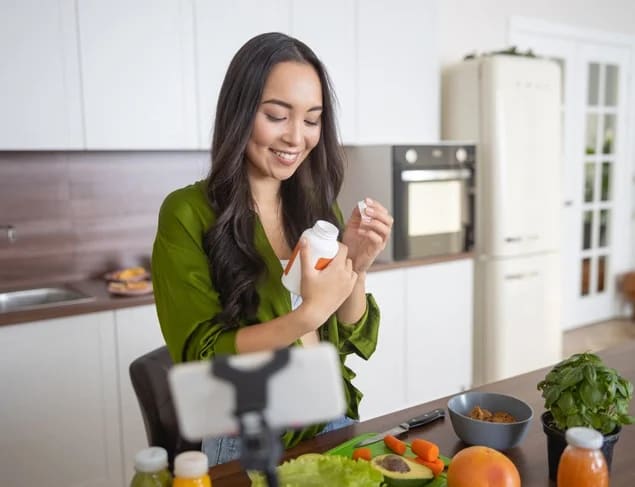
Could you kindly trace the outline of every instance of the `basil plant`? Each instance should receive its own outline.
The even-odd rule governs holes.
[[[588,353],[575,354],[556,365],[537,386],[545,400],[545,408],[551,412],[556,427],[564,431],[568,428],[576,426],[592,427],[603,434],[609,434],[618,426],[635,423],[635,419],[628,414],[629,404],[633,394],[633,384],[623,377],[614,369],[606,367],[597,355]]]

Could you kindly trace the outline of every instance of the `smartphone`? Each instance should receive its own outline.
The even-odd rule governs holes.
[[[337,351],[332,344],[326,342],[310,347],[290,347],[289,360],[282,368],[269,377],[267,387],[267,401],[263,413],[270,428],[275,429],[296,428],[314,423],[327,422],[340,417],[345,413],[346,407],[344,388]],[[214,360],[176,364],[169,370],[168,379],[181,434],[191,442],[206,437],[238,435],[239,425],[234,413],[236,409],[236,388],[242,386],[217,377],[212,374]],[[275,352],[258,352],[231,356],[227,359],[232,368],[244,370],[257,370],[271,361]]]

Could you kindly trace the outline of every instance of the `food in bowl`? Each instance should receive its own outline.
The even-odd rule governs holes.
[[[457,436],[466,444],[487,446],[499,450],[507,450],[520,444],[524,439],[527,433],[529,424],[533,418],[533,410],[527,403],[515,397],[491,392],[469,391],[453,397],[448,401],[448,409],[453,428]],[[503,411],[514,417],[515,422],[490,422],[470,417],[470,413],[476,406],[489,411]]]
[[[517,421],[510,413],[504,411],[492,412],[477,405],[472,410],[469,414],[469,417],[476,420],[492,422],[497,423],[512,423]]]

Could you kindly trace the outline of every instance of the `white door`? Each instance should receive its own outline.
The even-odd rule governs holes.
[[[610,318],[619,314],[616,285],[617,277],[629,266],[629,163],[627,155],[626,124],[628,100],[629,49],[597,41],[581,40],[581,36],[554,35],[512,25],[510,40],[522,50],[530,48],[537,54],[558,60],[562,67],[563,81],[563,194],[562,261],[563,327],[567,329]]]

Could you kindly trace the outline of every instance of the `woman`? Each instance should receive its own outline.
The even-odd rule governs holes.
[[[276,349],[293,345],[307,346],[326,339],[338,348],[348,404],[347,417],[357,419],[361,393],[350,383],[355,374],[343,364],[347,354],[354,353],[368,360],[375,349],[379,323],[379,310],[371,295],[365,293],[365,273],[384,246],[391,232],[392,218],[382,205],[367,198],[364,219],[356,207],[345,226],[336,201],[343,175],[343,157],[337,137],[333,98],[327,73],[315,54],[304,43],[280,33],[267,33],[251,39],[237,52],[229,67],[219,95],[212,147],[212,171],[207,179],[171,193],[161,207],[152,260],[153,281],[158,314],[165,340],[175,362],[212,358],[217,353],[243,353]],[[301,296],[292,296],[280,283],[283,268],[302,232],[318,219],[329,220],[343,230],[339,251],[331,263],[321,272],[303,265]],[[225,438],[203,442],[211,464],[222,463],[238,456],[236,440]],[[322,424],[284,433],[285,448],[347,422],[327,425]],[[309,259],[305,241],[301,242],[300,258]]]

